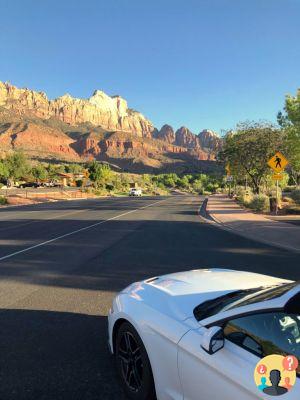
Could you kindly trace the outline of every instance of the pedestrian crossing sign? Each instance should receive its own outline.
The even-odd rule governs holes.
[[[277,173],[279,173],[284,170],[288,163],[288,161],[281,152],[276,152],[276,153],[270,160],[269,158],[268,165]]]

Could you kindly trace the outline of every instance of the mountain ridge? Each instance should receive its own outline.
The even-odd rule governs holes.
[[[73,98],[69,93],[50,101],[44,92],[39,92],[26,88],[20,89],[8,83],[0,82],[0,149],[5,151],[20,149],[37,157],[41,153],[45,154],[45,158],[78,160],[95,159],[112,159],[120,161],[126,159],[126,164],[129,169],[139,164],[158,170],[163,170],[168,167],[197,168],[203,169],[204,161],[214,161],[216,152],[219,148],[221,140],[215,132],[207,130],[202,131],[197,135],[193,134],[188,128],[182,127],[175,131],[171,126],[166,124],[159,130],[154,127],[153,123],[142,114],[129,108],[126,100],[119,96],[109,96],[101,90],[95,90],[91,97],[87,99]],[[23,124],[22,130],[18,124]]]

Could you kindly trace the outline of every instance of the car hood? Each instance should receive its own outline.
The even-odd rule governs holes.
[[[291,281],[254,273],[224,269],[199,269],[160,276],[146,280],[142,282],[138,282],[131,285],[123,291],[137,300],[146,303],[151,307],[178,320],[184,320],[193,316],[193,311],[196,306],[203,302],[223,295],[230,292],[242,289],[247,289],[265,286],[269,286],[291,282]]]

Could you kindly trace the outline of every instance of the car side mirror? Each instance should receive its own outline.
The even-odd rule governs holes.
[[[207,329],[205,333],[203,335],[201,341],[201,346],[207,353],[211,355],[222,349],[224,346],[224,333],[222,328],[215,326]]]

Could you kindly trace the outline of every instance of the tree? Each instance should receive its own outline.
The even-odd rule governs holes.
[[[287,116],[288,121],[292,124],[295,125],[299,126],[300,124],[300,89],[298,89],[296,96],[293,96],[289,95],[286,97],[285,106],[284,108]]]
[[[275,152],[283,149],[283,142],[284,134],[282,130],[278,129],[271,124],[262,122],[246,122],[238,125],[234,132],[230,131],[225,137],[223,148],[219,155],[220,159],[230,166],[231,174],[238,174],[247,175],[250,179],[255,193],[259,193],[259,189],[263,178],[270,170],[267,161]]]
[[[54,164],[48,164],[48,166],[46,168],[48,176],[51,179],[56,179],[57,177],[57,170]]]
[[[96,188],[103,187],[108,181],[111,176],[112,171],[111,170],[109,165],[107,164],[102,164],[96,161],[92,161],[89,165],[88,168],[90,181],[91,180]]]
[[[47,179],[48,173],[47,169],[41,164],[39,164],[32,168],[31,173],[35,180],[40,181]]]
[[[187,189],[189,188],[189,176],[187,175],[184,176],[178,179],[177,184],[180,188]]]
[[[4,161],[0,161],[0,180],[3,179],[7,179],[9,176],[9,171],[7,166],[5,162]]]
[[[65,169],[67,173],[78,174],[82,173],[83,171],[83,166],[79,164],[73,163],[74,164],[69,164],[65,166]]]
[[[8,178],[15,180],[26,177],[29,174],[30,170],[30,166],[26,157],[22,152],[16,152],[6,158],[3,162],[4,162],[8,171]]]
[[[290,167],[291,176],[296,184],[300,184],[300,89],[298,89],[296,96],[287,96],[285,102],[284,113],[279,112],[277,118],[279,123],[282,127],[285,133],[285,149],[284,147],[285,154],[289,161]]]
[[[178,177],[177,174],[173,173],[169,173],[171,174],[167,174],[161,175],[162,179],[162,183],[167,187],[169,187],[174,188],[176,185],[178,181]]]

